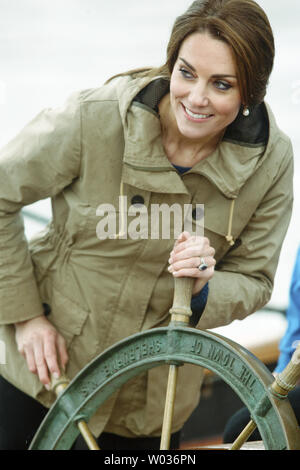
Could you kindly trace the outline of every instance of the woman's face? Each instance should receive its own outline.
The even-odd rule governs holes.
[[[181,47],[172,73],[170,87],[170,95],[171,109],[176,120],[179,132],[186,138],[199,140],[208,139],[222,133],[227,126],[235,120],[241,106],[241,97],[237,79],[236,69],[230,47],[223,41],[214,39],[207,33],[194,33],[185,40]]]

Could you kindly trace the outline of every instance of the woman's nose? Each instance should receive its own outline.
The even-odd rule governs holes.
[[[195,107],[203,107],[208,106],[209,102],[206,85],[202,83],[196,83],[191,89],[189,95],[189,103]]]

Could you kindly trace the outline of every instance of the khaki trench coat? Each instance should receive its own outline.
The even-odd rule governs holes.
[[[0,339],[6,343],[7,364],[0,366],[0,373],[13,384],[48,407],[53,403],[53,397],[28,370],[25,360],[17,351],[14,335],[14,323],[43,314],[42,302],[51,306],[49,319],[66,338],[70,359],[66,373],[72,378],[90,361],[107,347],[136,332],[168,324],[170,307],[173,299],[173,279],[167,270],[169,256],[175,239],[98,239],[97,229],[100,220],[98,207],[105,203],[115,207],[119,216],[119,195],[127,196],[127,207],[122,209],[124,217],[137,196],[149,210],[152,204],[205,204],[205,232],[216,252],[217,268],[209,287],[208,303],[197,328],[206,329],[228,324],[235,319],[242,319],[265,305],[270,298],[281,246],[289,223],[292,207],[293,156],[290,140],[278,128],[269,107],[263,104],[254,109],[248,119],[240,115],[228,129],[223,140],[212,155],[181,176],[169,162],[163,149],[157,104],[168,86],[160,79],[122,77],[100,88],[73,94],[63,108],[43,110],[15,139],[0,151]],[[97,435],[103,430],[130,437],[160,435],[168,367],[158,367],[130,381],[111,397],[92,419],[91,425]],[[179,430],[198,404],[202,372],[200,367],[186,365],[180,368],[173,432]],[[25,239],[20,211],[23,206],[48,197],[52,198],[53,220],[47,228],[28,243]]]

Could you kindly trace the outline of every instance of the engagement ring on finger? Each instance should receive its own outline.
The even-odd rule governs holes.
[[[198,268],[200,271],[204,271],[208,269],[208,267],[206,263],[205,262],[204,258],[203,257],[200,259],[201,263],[198,267]]]

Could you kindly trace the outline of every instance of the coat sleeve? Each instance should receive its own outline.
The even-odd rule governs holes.
[[[279,259],[281,249],[290,221],[293,203],[293,152],[291,143],[289,142],[288,149],[282,158],[281,163],[270,187],[248,224],[239,238],[241,242],[240,247],[230,250],[217,266],[214,276],[210,281],[210,290],[206,308],[198,325],[200,329],[208,329],[226,325],[237,319],[242,319],[260,309],[270,300],[273,288],[274,279]]]
[[[78,177],[80,169],[81,145],[81,134],[80,103],[79,94],[73,94],[63,107],[55,109],[47,109],[42,112],[23,129],[20,134],[0,150],[0,304],[0,324],[10,324],[36,317],[43,313],[42,305],[37,288],[27,241],[24,234],[24,227],[21,211],[22,207],[33,203],[39,200],[54,196]]]

